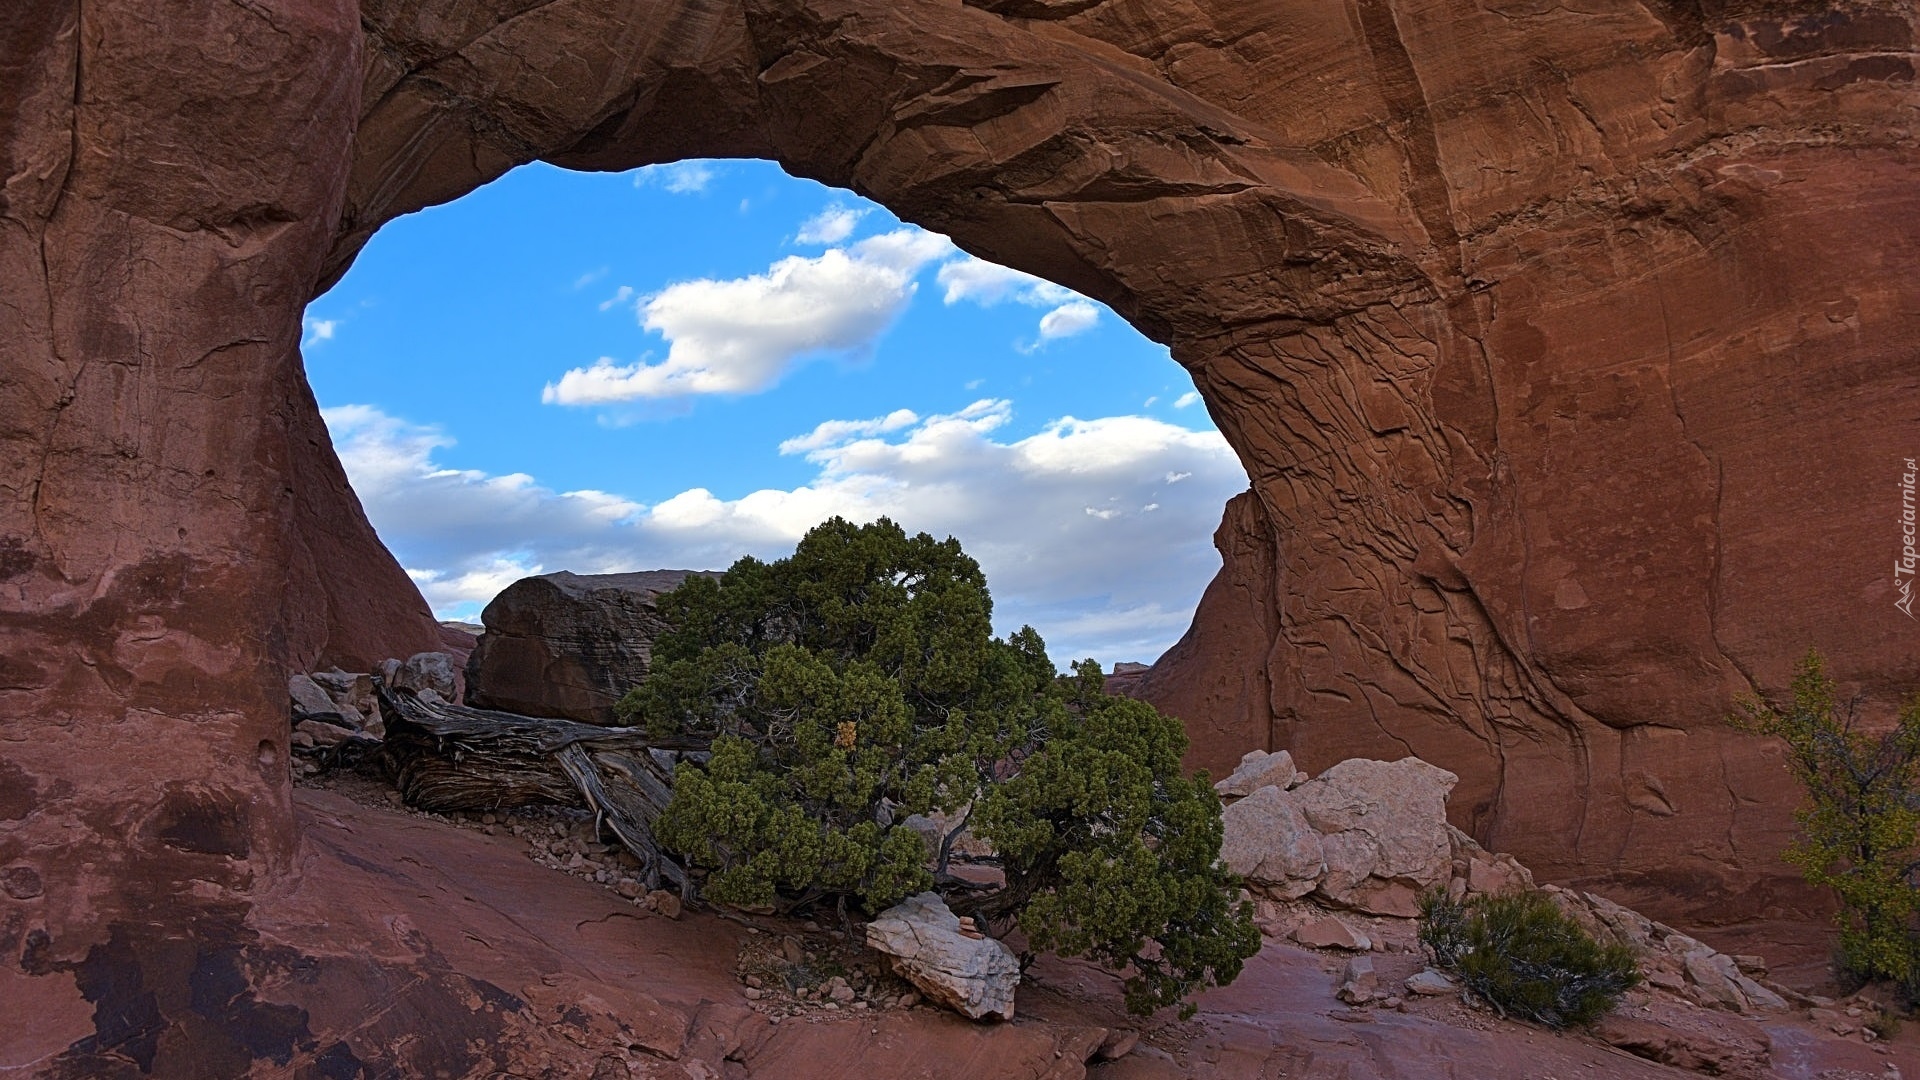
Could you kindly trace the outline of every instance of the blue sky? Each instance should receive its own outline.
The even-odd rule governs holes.
[[[579,174],[531,164],[460,200],[389,223],[335,288],[308,307],[303,346],[309,375],[349,474],[375,526],[443,618],[472,618],[498,589],[531,572],[723,567],[742,553],[778,557],[811,525],[837,512],[860,521],[887,514],[909,529],[956,535],[987,571],[1001,631],[1033,623],[1057,659],[1150,660],[1179,637],[1218,561],[1209,541],[1223,502],[1247,483],[1179,365],[1103,306],[1054,285],[980,261],[853,195],[787,176],[770,162],[681,162],[623,174]]]

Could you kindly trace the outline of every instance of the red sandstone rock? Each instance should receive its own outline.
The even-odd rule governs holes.
[[[1594,1076],[1675,1080],[1688,1074],[1623,1057],[1581,1036],[1556,1037],[1482,1013],[1463,1026],[1449,1001],[1340,1020],[1334,1014],[1340,980],[1327,977],[1321,955],[1269,942],[1235,986],[1202,994],[1193,1020],[1125,1015],[1117,978],[1084,963],[1041,959],[1022,989],[1022,1021],[981,1026],[932,1007],[791,1018],[776,1025],[754,1010],[735,969],[743,926],[702,913],[674,921],[653,916],[613,892],[533,863],[517,839],[455,828],[418,815],[355,804],[331,792],[304,789],[295,796],[304,842],[300,878],[248,912],[236,904],[205,912],[187,949],[156,927],[125,925],[56,979],[0,965],[0,1068],[40,1061],[42,1074],[63,1077],[139,1075],[143,1060],[164,1080],[246,1075],[263,1079],[336,1075],[754,1077],[782,1080],[913,1077],[929,1080],[1081,1079],[1088,1059],[1119,1057],[1091,1075],[1227,1080],[1263,1075],[1339,1075],[1360,1080],[1407,1076],[1410,1062],[1436,1077]],[[1796,1019],[1760,1025],[1724,1014],[1644,1013],[1635,1004],[1606,1030],[1618,1043],[1673,1060],[1751,1061],[1776,1031],[1805,1071],[1920,1069],[1912,1041],[1896,1041],[1889,1056]],[[1398,980],[1419,966],[1413,956],[1374,953],[1377,978]],[[49,962],[44,950],[28,949],[34,967]]]
[[[1809,903],[1777,862],[1793,795],[1774,752],[1720,724],[1733,693],[1779,687],[1810,644],[1877,709],[1920,682],[1916,624],[1892,608],[1899,465],[1911,455],[1920,253],[1911,5],[1893,2],[1603,6],[1361,0],[1346,3],[766,0],[545,3],[288,0],[213,7],[49,0],[0,15],[0,453],[0,865],[33,870],[45,891],[0,902],[8,997],[45,1006],[35,1047],[86,1005],[88,957],[195,949],[286,882],[296,863],[282,695],[288,673],[434,649],[436,629],[346,491],[296,358],[301,310],[385,220],[459,195],[526,160],[610,170],[692,155],[755,155],[870,196],[975,252],[1107,300],[1184,363],[1253,480],[1221,531],[1228,563],[1186,641],[1141,683],[1196,733],[1196,761],[1225,767],[1249,748],[1288,749],[1309,772],[1349,757],[1417,755],[1459,774],[1456,824],[1549,877],[1601,884],[1645,910],[1713,918],[1789,914]]]
[[[496,596],[481,614],[486,629],[471,652],[466,671],[467,703],[476,707],[602,724],[615,723],[614,704],[629,690],[643,681],[649,668],[653,639],[667,628],[656,607],[658,597],[682,584],[690,571],[656,570],[622,574],[578,575],[566,571],[520,579]]]

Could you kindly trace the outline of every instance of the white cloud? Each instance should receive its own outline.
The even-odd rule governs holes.
[[[830,420],[817,425],[809,434],[788,439],[779,444],[779,452],[783,455],[807,453],[842,444],[853,437],[877,435],[898,430],[919,422],[919,416],[911,410],[899,409],[879,418],[858,421]]]
[[[645,166],[634,173],[633,183],[636,188],[657,185],[672,194],[701,193],[719,172],[710,162],[701,160],[688,160],[673,163]]]
[[[599,311],[607,311],[617,306],[625,304],[634,297],[636,291],[630,286],[621,284],[612,296],[598,304]]]
[[[610,271],[609,267],[604,266],[582,274],[574,281],[572,288],[577,291],[602,278]]]
[[[950,305],[964,300],[985,306],[992,306],[1008,300],[1035,307],[1055,306],[1076,298],[1077,294],[1066,288],[1032,275],[970,256],[942,264],[937,275],[938,283],[945,288],[944,303]]]
[[[1201,397],[1198,391],[1189,391],[1179,396],[1173,403],[1175,408],[1184,409],[1201,402]]]
[[[856,351],[869,345],[889,326],[915,293],[914,275],[952,249],[947,238],[911,227],[861,240],[847,248],[833,248],[815,257],[792,256],[778,261],[764,274],[729,280],[701,279],[673,284],[639,303],[642,326],[660,333],[670,344],[665,360],[621,365],[604,356],[590,368],[574,368],[543,389],[542,401],[565,405],[592,405],[703,394],[751,394],[771,387],[796,363],[813,354]]]
[[[868,209],[833,206],[806,220],[802,225],[796,237],[797,242],[807,244],[836,244],[851,236],[860,219],[868,213]]]
[[[340,324],[339,319],[322,319],[306,316],[303,320],[303,339],[301,343],[302,348],[310,348],[320,343],[333,339]]]
[[[1031,352],[1049,341],[1083,333],[1098,323],[1098,306],[1076,293],[1039,277],[969,256],[942,264],[936,278],[944,288],[944,301],[948,306],[964,300],[989,307],[1009,301],[1029,306],[1051,308],[1039,321],[1037,337],[1034,341],[1017,346],[1024,352]]]
[[[439,429],[411,424],[368,406],[343,406],[322,412],[367,514],[439,611],[483,601],[518,576],[563,568],[585,573],[660,567],[723,568],[742,553],[774,558],[789,551],[805,530],[835,513],[860,522],[888,515],[909,530],[956,536],[984,567],[995,590],[1001,632],[1030,621],[1048,638],[1054,658],[1151,659],[1178,637],[1219,561],[1208,539],[1225,500],[1245,487],[1245,474],[1218,432],[1188,430],[1147,417],[1062,418],[1023,438],[1000,437],[1014,416],[1009,402],[987,398],[954,413],[921,417],[905,409],[869,420],[829,421],[781,445],[818,467],[812,480],[791,490],[765,489],[730,500],[698,487],[650,505],[598,491],[555,492],[523,474],[498,475],[442,467],[434,457],[453,442]]]
[[[1042,317],[1039,323],[1039,335],[1041,342],[1077,335],[1090,329],[1098,322],[1099,314],[1098,308],[1092,303],[1084,300],[1076,300],[1058,306]]]

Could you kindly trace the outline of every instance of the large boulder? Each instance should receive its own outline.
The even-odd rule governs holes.
[[[880,914],[866,926],[866,945],[888,956],[894,971],[914,984],[929,998],[973,1019],[994,1018],[1011,1020],[1014,1009],[1014,994],[1020,978],[1019,962],[1010,949],[995,938],[965,932],[960,920],[935,893],[926,892],[910,897]]]
[[[1329,904],[1382,915],[1410,916],[1416,913],[1418,892],[1452,879],[1455,861],[1452,833],[1446,822],[1446,798],[1456,780],[1453,774],[1412,757],[1393,762],[1352,759],[1291,790],[1265,785],[1225,809],[1222,856],[1228,868],[1268,895],[1290,900],[1310,894]]]
[[[1452,773],[1410,756],[1391,763],[1364,759],[1343,761],[1293,792],[1306,820],[1320,836],[1327,869],[1316,891],[1333,904],[1375,913],[1409,916],[1416,913],[1418,892],[1449,879],[1452,866],[1452,849],[1446,823],[1446,800],[1458,778]]]
[[[643,680],[649,670],[653,639],[667,627],[657,611],[657,597],[679,586],[693,570],[658,570],[619,574],[579,575],[565,571],[522,579],[501,592],[482,612],[483,631],[467,662],[466,701],[471,706],[602,724],[614,723],[613,706],[625,692]]]
[[[1221,856],[1230,871],[1269,894],[1284,899],[1295,899],[1312,892],[1328,870],[1320,835],[1309,825],[1296,796],[1270,784],[1227,807],[1223,814],[1224,829]]]

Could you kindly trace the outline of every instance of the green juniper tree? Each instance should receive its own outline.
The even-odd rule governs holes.
[[[1786,745],[1788,766],[1807,791],[1808,803],[1795,814],[1802,833],[1784,854],[1811,883],[1832,888],[1840,902],[1841,965],[1862,979],[1890,979],[1911,988],[1920,978],[1914,935],[1920,896],[1913,883],[1920,846],[1920,696],[1907,702],[1891,729],[1874,735],[1858,729],[1854,707],[1841,705],[1817,649],[1803,657],[1790,688],[1791,702],[1780,710],[1757,698],[1743,700],[1731,722],[1736,728],[1781,738]]]
[[[1103,694],[1100,668],[1088,659],[1064,685],[1066,709],[1050,739],[1025,760],[1017,774],[989,788],[982,800],[980,832],[1002,857],[1007,879],[1000,905],[1015,912],[1033,947],[1132,970],[1125,991],[1129,1009],[1142,1014],[1179,1001],[1210,973],[1217,985],[1230,981],[1261,944],[1247,905],[1236,901],[1237,883],[1218,862],[1223,833],[1220,804],[1204,773],[1186,779],[1179,768],[1188,741],[1178,723],[1141,701]]]
[[[1201,985],[1228,983],[1260,943],[1247,905],[1235,902],[1237,884],[1219,864],[1221,806],[1204,779],[1180,775],[1185,739],[1177,723],[1144,704],[1101,694],[1099,670],[1089,662],[1061,680],[1032,628],[994,639],[985,577],[954,540],[911,536],[886,519],[861,527],[836,518],[809,532],[792,556],[771,562],[742,558],[721,578],[694,577],[660,602],[671,629],[655,643],[651,675],[618,706],[623,717],[661,736],[710,738],[710,758],[677,768],[672,799],[655,826],[660,843],[706,874],[702,895],[718,903],[777,911],[851,900],[872,913],[933,886],[995,926],[1021,925],[1034,946],[1129,969],[1128,1002],[1139,1011],[1174,1003]],[[987,894],[947,875],[947,843],[932,853],[904,818],[935,811],[954,816],[997,850],[1005,870],[1005,886]]]

